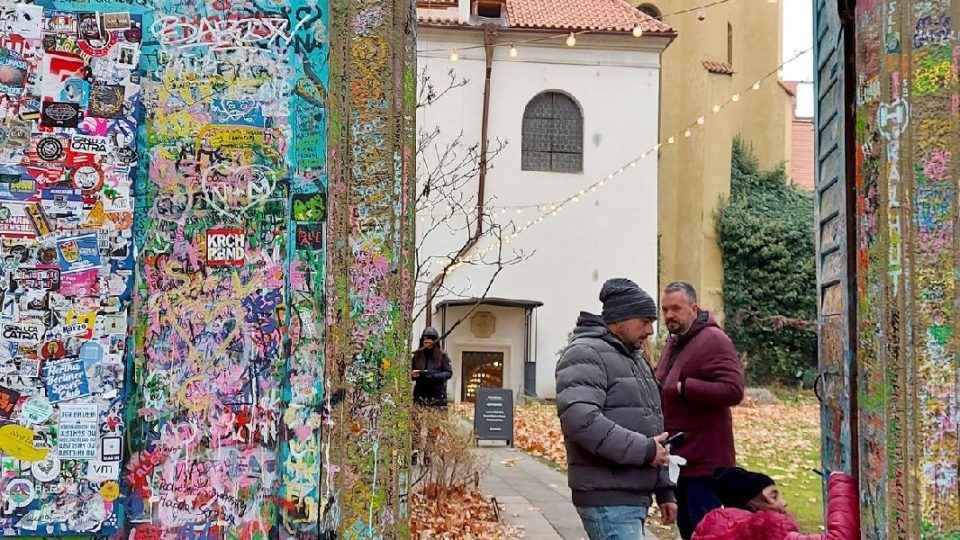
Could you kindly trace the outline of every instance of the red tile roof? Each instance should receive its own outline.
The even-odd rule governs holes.
[[[731,75],[735,73],[733,66],[725,62],[702,60],[702,64],[707,71],[714,74]]]
[[[815,146],[814,142],[815,134],[814,123],[812,119],[794,119],[792,123],[790,176],[795,184],[802,189],[814,190],[815,182]]]
[[[537,29],[553,29],[577,31],[586,30],[620,32],[631,32],[638,24],[645,32],[662,35],[673,35],[677,32],[668,25],[647,15],[632,7],[625,0],[507,0],[507,10],[510,27]]]
[[[418,16],[418,22],[419,24],[435,26],[461,26],[465,24],[460,22],[456,15],[446,16],[422,16]]]
[[[637,10],[623,0],[506,0],[508,28],[542,30],[623,32],[630,33],[639,25],[645,33],[674,36],[676,32],[672,27]],[[456,0],[418,0],[417,4],[419,8],[435,8],[456,7]],[[418,19],[421,24],[456,24],[451,20],[431,14],[420,14]]]

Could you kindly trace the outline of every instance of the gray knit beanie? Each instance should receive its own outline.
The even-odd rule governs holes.
[[[656,304],[652,297],[631,280],[623,278],[613,278],[606,281],[600,291],[599,298],[603,304],[602,319],[608,324],[630,319],[643,317],[657,320],[658,314]]]

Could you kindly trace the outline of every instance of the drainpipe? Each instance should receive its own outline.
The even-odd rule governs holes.
[[[484,32],[485,74],[482,107],[481,134],[475,226],[472,234],[458,251],[456,255],[430,283],[427,290],[426,319],[426,326],[432,326],[433,301],[438,289],[452,269],[479,241],[483,233],[483,220],[485,213],[485,185],[488,166],[487,162],[488,152],[488,131],[492,65],[494,50],[497,34],[496,27],[491,24],[486,24],[482,27]]]

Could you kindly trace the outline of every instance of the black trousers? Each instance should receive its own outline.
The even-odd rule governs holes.
[[[680,478],[675,493],[677,499],[678,511],[677,523],[681,536],[685,540],[690,539],[696,527],[710,511],[722,505],[716,493],[715,486],[715,481],[712,476],[702,477]]]

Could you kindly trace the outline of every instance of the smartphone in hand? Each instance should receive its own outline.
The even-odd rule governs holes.
[[[684,440],[684,432],[677,432],[667,438],[663,445],[668,451],[681,446]]]

